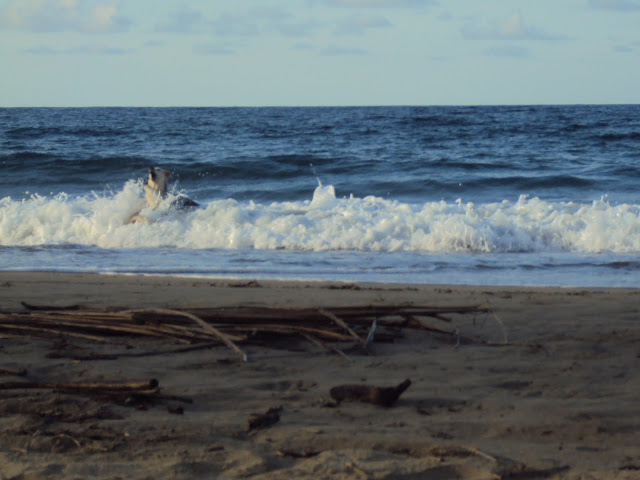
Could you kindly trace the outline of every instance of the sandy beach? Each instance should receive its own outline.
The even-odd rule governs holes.
[[[640,290],[334,283],[46,273],[0,273],[0,363],[0,478],[25,480],[45,478],[90,479],[313,479],[639,479],[640,472]],[[490,312],[448,315],[447,333],[399,328],[392,340],[371,342],[367,353],[341,341],[335,351],[291,335],[243,346],[249,361],[223,345],[187,349],[198,343],[130,335],[111,336],[107,342],[21,331],[6,326],[14,313],[28,326],[28,312],[22,302],[54,311],[56,307],[152,309],[265,308],[277,309],[422,306],[487,306]],[[17,381],[34,384],[146,382],[156,378],[162,394],[149,403],[113,401],[106,397],[56,388],[16,388]],[[395,386],[407,378],[412,384],[390,408],[358,401],[335,402],[330,390],[338,385]]]

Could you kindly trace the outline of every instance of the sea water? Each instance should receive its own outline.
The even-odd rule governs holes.
[[[640,287],[640,106],[626,106],[411,107],[261,108],[33,108],[0,110],[0,270],[162,274],[264,278],[292,278],[384,282]],[[143,185],[149,166],[160,166],[173,172],[169,198],[156,209],[145,206]],[[200,208],[181,212],[170,206],[172,197],[185,194],[200,204]],[[127,223],[138,211],[149,223]]]

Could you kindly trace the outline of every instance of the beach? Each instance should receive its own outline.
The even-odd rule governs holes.
[[[306,478],[383,479],[635,479],[640,478],[640,291],[633,289],[464,286],[264,280],[125,275],[0,272],[0,311],[3,316],[20,312],[28,322],[26,304],[53,311],[60,307],[100,310],[109,307],[145,309],[269,308],[283,310],[364,307],[430,306],[434,307],[483,306],[479,313],[447,315],[447,335],[427,330],[400,329],[392,341],[373,341],[364,352],[344,344],[334,350],[290,336],[242,346],[248,361],[223,344],[190,350],[174,339],[122,335],[105,342],[0,329],[0,478],[25,480],[42,478],[155,479],[302,479]],[[155,378],[163,395],[148,404],[131,404],[54,388],[3,388],[18,382],[145,382]],[[394,386],[409,378],[412,383],[391,407],[332,399],[331,389],[339,385]],[[268,418],[272,411],[272,420],[252,428],[252,420]],[[130,353],[155,351],[167,353],[136,356]]]

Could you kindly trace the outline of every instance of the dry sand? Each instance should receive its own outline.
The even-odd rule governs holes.
[[[105,345],[86,341],[16,336],[0,330],[0,369],[27,369],[27,376],[0,375],[0,382],[21,381],[137,381],[157,378],[164,394],[191,398],[193,403],[167,399],[142,409],[94,398],[45,390],[0,390],[0,479],[68,478],[131,479],[249,478],[254,479],[539,479],[640,479],[640,290],[476,287],[321,283],[35,273],[0,273],[0,312],[23,312],[22,301],[38,305],[74,305],[182,308],[228,306],[325,307],[355,305],[492,305],[495,314],[456,316],[455,321],[460,333],[485,339],[492,344],[456,344],[455,339],[411,330],[393,343],[373,343],[371,356],[349,352],[349,359],[301,341],[246,347],[250,358],[246,363],[224,346],[148,357],[85,361],[47,357],[48,353],[72,348],[76,351],[110,353],[176,348],[175,341],[127,338]],[[338,384],[394,385],[409,377],[413,383],[391,409],[358,402],[331,406],[329,390]],[[251,415],[281,407],[278,423],[248,432]]]

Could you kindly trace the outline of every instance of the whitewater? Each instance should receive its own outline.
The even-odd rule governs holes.
[[[216,200],[194,211],[179,211],[169,207],[174,194],[165,199],[156,210],[144,206],[142,182],[131,180],[120,191],[109,195],[99,194],[74,198],[65,193],[50,197],[37,195],[16,202],[8,196],[0,200],[0,245],[14,247],[76,245],[92,246],[107,249],[167,247],[182,249],[256,249],[262,250],[388,252],[408,251],[442,253],[517,253],[521,252],[556,253],[560,252],[589,253],[640,254],[640,205],[611,205],[606,198],[587,204],[550,202],[522,195],[515,201],[504,200],[498,203],[476,204],[459,199],[452,203],[441,201],[415,205],[373,196],[337,198],[334,187],[319,185],[307,201],[262,203],[237,201],[233,199]],[[139,210],[152,224],[127,224],[128,220]]]

